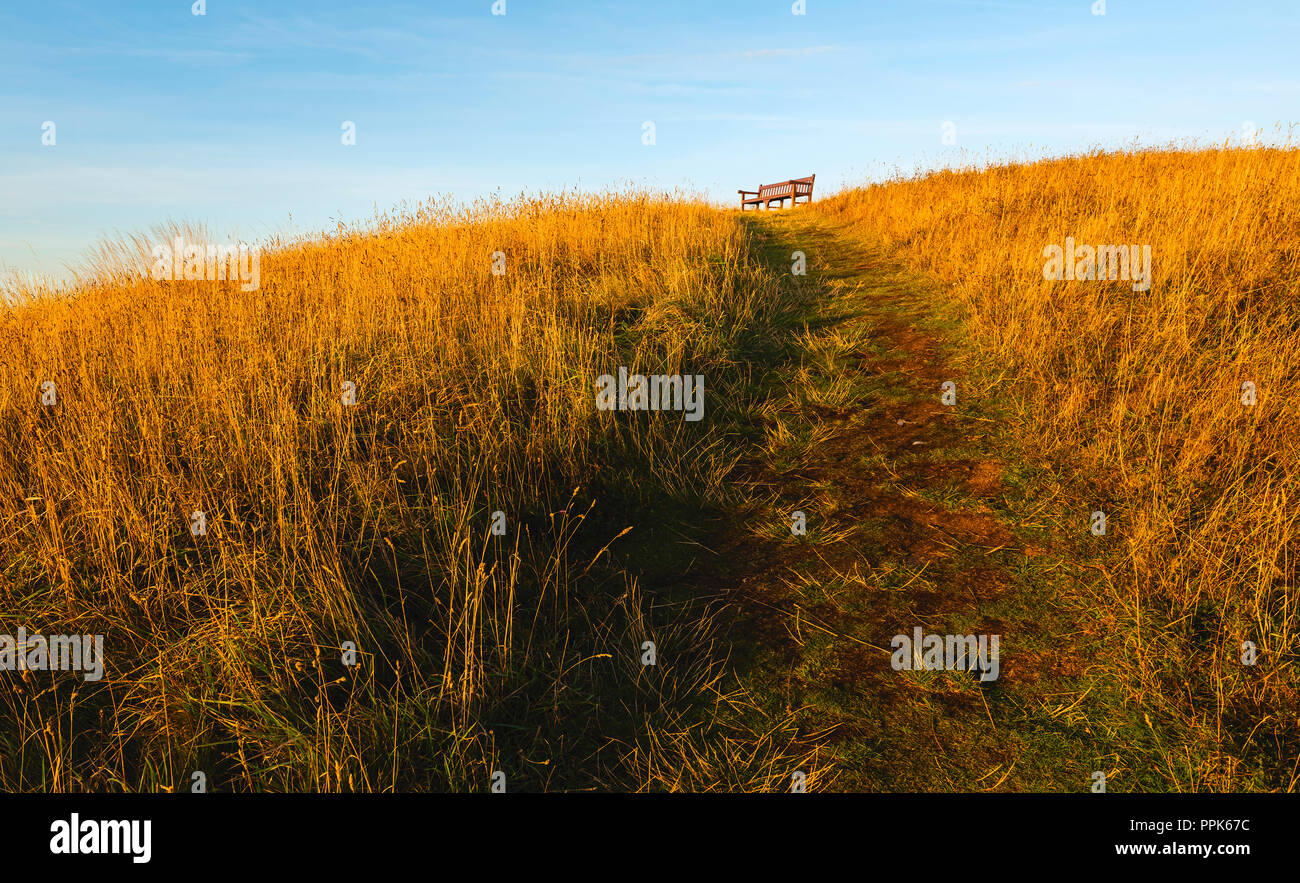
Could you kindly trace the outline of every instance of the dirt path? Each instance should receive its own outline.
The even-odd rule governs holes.
[[[1088,790],[1092,770],[1114,770],[1105,739],[1091,733],[1080,708],[1100,696],[1085,662],[1104,636],[1104,626],[1081,615],[1079,572],[1068,565],[1062,525],[1045,523],[1050,480],[1025,474],[990,380],[963,375],[950,356],[957,332],[933,314],[940,299],[848,235],[825,226],[812,213],[797,211],[754,219],[799,308],[790,335],[792,350],[767,379],[768,405],[753,424],[754,452],[736,471],[750,513],[741,531],[723,540],[709,571],[736,614],[729,637],[744,687],[773,718],[794,716],[801,741],[818,753],[810,788],[837,790]],[[999,634],[1000,676],[987,683],[968,671],[894,671],[891,639],[919,627],[928,635]],[[807,536],[792,535],[792,512],[806,514]],[[807,276],[790,274],[796,250],[807,258]],[[943,382],[955,383],[956,406],[940,401]]]

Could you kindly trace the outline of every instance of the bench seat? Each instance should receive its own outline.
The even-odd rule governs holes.
[[[793,179],[772,184],[763,184],[757,191],[737,190],[741,197],[741,210],[752,204],[756,208],[761,205],[765,208],[770,208],[771,203],[776,202],[784,208],[784,201],[788,199],[792,206],[798,204],[801,197],[805,202],[811,202],[815,175],[804,178]]]

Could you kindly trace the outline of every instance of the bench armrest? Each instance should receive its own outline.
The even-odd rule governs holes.
[[[738,190],[737,192],[743,194],[752,194],[757,195],[759,191]]]

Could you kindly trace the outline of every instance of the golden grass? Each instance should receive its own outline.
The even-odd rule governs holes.
[[[1117,611],[1115,643],[1131,678],[1132,702],[1214,746],[1205,759],[1189,761],[1186,746],[1166,745],[1171,786],[1191,789],[1300,787],[1300,704],[1294,663],[1300,638],[1300,591],[1296,583],[1300,510],[1300,418],[1295,385],[1300,366],[1300,150],[1284,149],[1137,150],[934,174],[849,190],[813,206],[814,211],[892,249],[909,267],[934,275],[950,287],[971,338],[1023,406],[1021,433],[1060,465],[1089,477],[1094,499],[1078,501],[1079,536],[1086,538],[1090,509],[1106,510],[1110,522],[1101,569],[1105,604]],[[1045,246],[1064,245],[1067,236],[1079,244],[1151,245],[1153,278],[1149,291],[1135,291],[1131,282],[1044,280]],[[1242,665],[1242,643],[1259,647],[1258,664]],[[1241,386],[1255,383],[1257,404],[1243,406]]]
[[[492,769],[508,770],[509,787],[671,787],[683,774],[660,769],[665,753],[688,759],[698,733],[648,730],[648,710],[716,695],[718,671],[703,618],[678,615],[680,641],[659,633],[663,663],[641,673],[640,642],[653,632],[635,582],[606,589],[620,577],[603,549],[625,529],[618,506],[712,493],[732,460],[710,419],[736,389],[724,370],[737,342],[766,307],[775,286],[754,260],[745,225],[696,199],[673,194],[628,193],[483,202],[467,209],[418,208],[379,218],[366,228],[271,245],[260,261],[261,288],[242,292],[239,282],[155,281],[146,273],[149,244],[180,234],[202,242],[202,230],[173,229],[104,246],[91,283],[72,294],[13,289],[17,305],[0,313],[0,633],[104,633],[109,674],[97,684],[73,675],[0,673],[0,789],[189,789],[193,770],[204,770],[213,789],[382,790],[412,788],[486,789]],[[706,375],[706,420],[596,412],[594,378],[617,369]],[[609,694],[628,705],[630,730],[590,733],[591,745],[565,745],[555,734],[585,735],[564,716],[599,718]],[[342,642],[355,641],[362,664],[342,666]],[[506,513],[507,536],[489,536],[491,512]],[[206,513],[207,536],[190,535],[193,511]],[[40,404],[41,383],[55,381],[57,405]],[[579,768],[563,765],[582,750],[601,753]],[[343,382],[355,383],[357,404],[341,403]],[[506,255],[506,274],[492,274],[493,252]],[[768,781],[733,779],[727,787],[769,787]]]
[[[109,670],[101,683],[66,674],[0,672],[0,790],[176,790],[201,769],[215,790],[483,790],[496,769],[518,788],[781,789],[798,768],[821,788],[834,781],[788,720],[764,716],[760,700],[725,688],[711,609],[672,597],[647,597],[620,549],[665,571],[673,550],[624,535],[633,520],[667,522],[729,497],[722,482],[739,454],[734,425],[760,412],[746,355],[771,351],[780,300],[748,221],[681,194],[631,193],[487,201],[463,210],[421,206],[327,235],[269,244],[255,292],[235,282],[154,282],[146,273],[149,244],[205,232],[178,228],[104,246],[88,282],[70,294],[13,283],[0,325],[0,633],[104,633]],[[1022,406],[1016,431],[1093,491],[1077,503],[1078,540],[1093,543],[1102,617],[1115,623],[1114,652],[1134,710],[1187,737],[1161,748],[1170,788],[1297,788],[1296,580],[1300,418],[1291,387],[1300,367],[1300,152],[1259,150],[1134,151],[927,176],[846,192],[811,207],[949,284],[969,338]],[[635,371],[705,375],[705,419],[595,411],[594,379],[623,365]],[[1072,237],[1080,244],[1151,245],[1153,283],[1044,281],[1044,247]],[[793,457],[818,440],[782,424],[768,428],[767,455]],[[1108,537],[1088,537],[1091,510],[1108,512]],[[657,642],[661,664],[641,666],[641,643]],[[356,642],[361,665],[341,665],[343,642]],[[191,536],[190,513],[206,512],[207,535]],[[489,535],[492,512],[506,513],[507,536]],[[1241,665],[1242,641],[1259,646],[1259,664]],[[58,404],[40,404],[43,382],[55,381]],[[1257,404],[1241,404],[1242,382],[1255,383]],[[357,404],[340,402],[344,381],[356,384]],[[505,253],[506,274],[492,274],[493,252]],[[808,393],[838,404],[847,390]]]

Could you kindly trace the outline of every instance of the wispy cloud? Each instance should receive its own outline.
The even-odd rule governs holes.
[[[846,47],[827,45],[798,48],[789,48],[746,50],[739,54],[748,57],[781,57],[814,55],[842,51]],[[722,53],[721,57],[732,57],[737,53]]]

